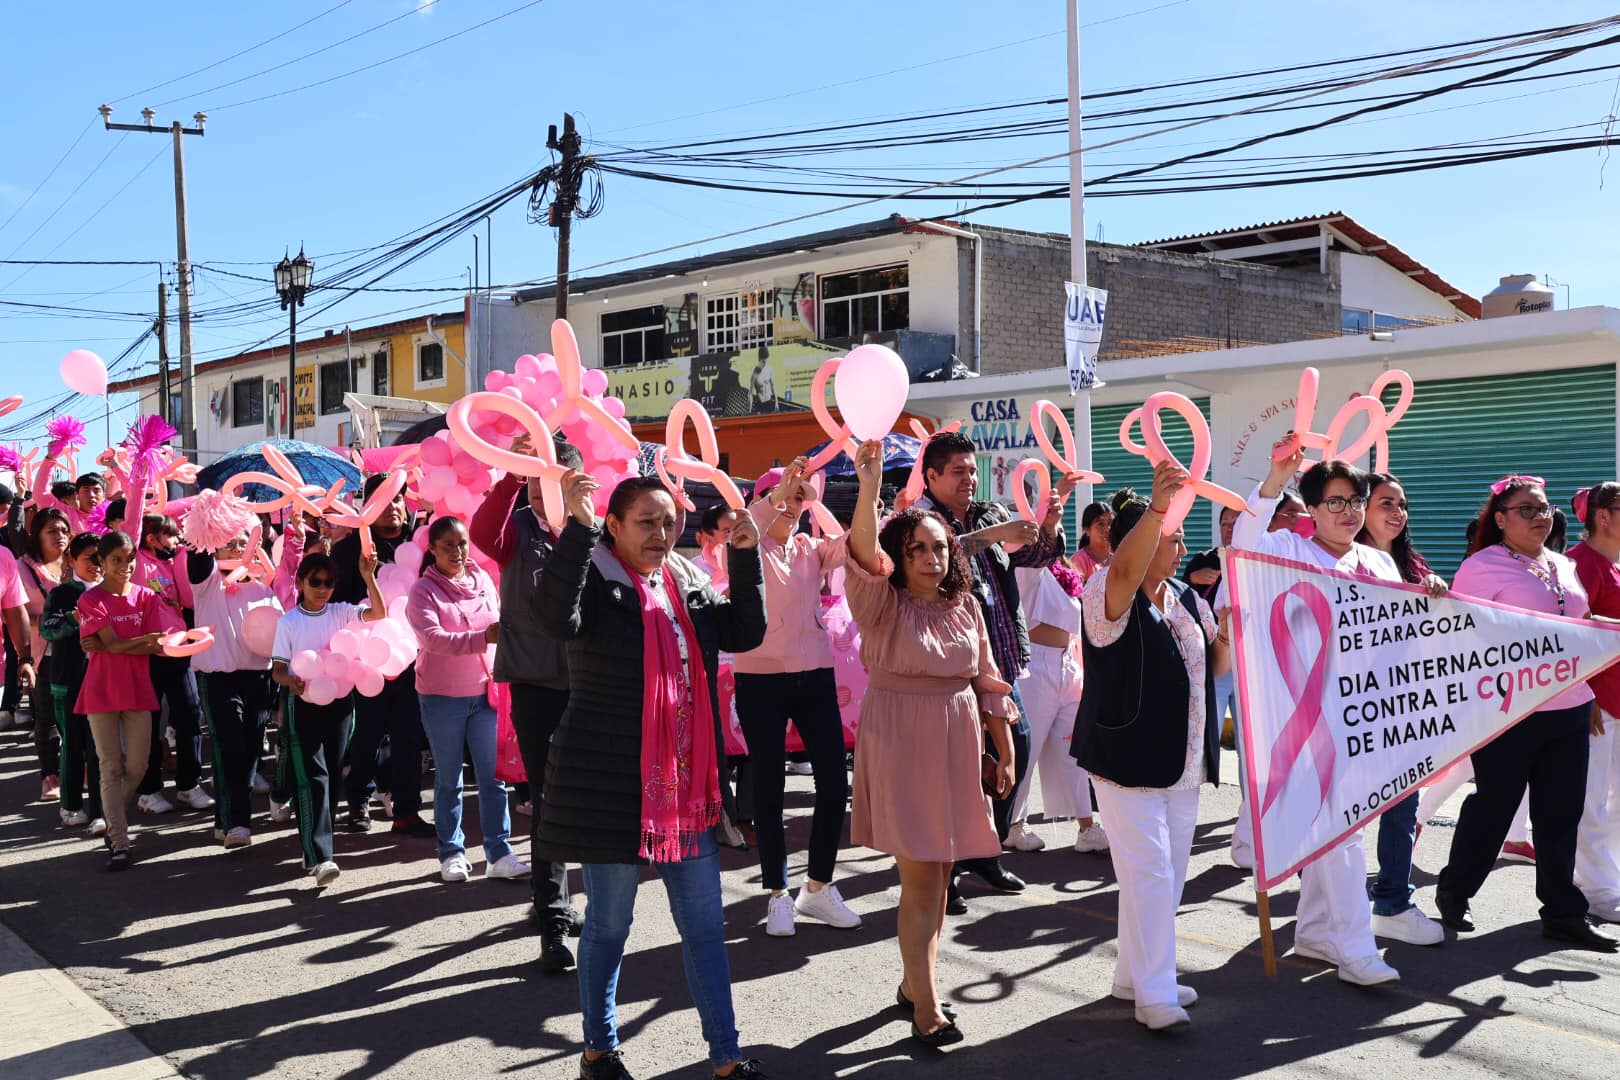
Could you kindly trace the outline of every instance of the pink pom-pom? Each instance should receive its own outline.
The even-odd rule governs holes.
[[[205,489],[194,498],[182,522],[182,531],[188,543],[199,550],[216,551],[231,541],[251,531],[259,522],[244,499],[234,494],[223,494],[212,489]]]

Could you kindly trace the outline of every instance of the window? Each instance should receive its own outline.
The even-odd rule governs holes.
[[[371,358],[372,370],[372,393],[379,396],[385,396],[389,395],[390,370],[390,354],[388,350],[384,349],[374,353]]]
[[[1348,335],[1357,335],[1367,333],[1371,326],[1372,312],[1364,309],[1347,308],[1342,308],[1341,325],[1342,333]]]
[[[343,396],[349,389],[349,366],[347,361],[341,360],[320,365],[320,415],[328,415],[344,411]]]
[[[607,313],[603,314],[600,321],[602,366],[606,368],[629,366],[666,358],[665,337],[665,308],[660,305]]]
[[[907,265],[901,265],[823,276],[820,280],[821,312],[821,335],[822,340],[858,339],[868,334],[909,328],[909,274]]]
[[[773,343],[774,296],[772,289],[747,289],[705,298],[704,333],[704,353],[731,352]]]
[[[180,419],[183,415],[184,403],[183,394],[178,391],[170,392],[169,399],[169,415],[177,425]]]
[[[231,423],[233,427],[242,427],[262,423],[264,419],[264,383],[259,377],[232,383],[231,414]],[[171,399],[178,398],[178,395],[171,395]],[[171,416],[180,414],[171,411]]]
[[[446,381],[443,347],[436,342],[424,342],[417,345],[417,377],[416,382],[418,388],[444,386]]]

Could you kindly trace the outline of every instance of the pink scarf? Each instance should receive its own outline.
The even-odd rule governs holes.
[[[664,589],[688,643],[689,663],[683,664],[674,628],[643,577],[621,561],[636,589],[642,612],[644,669],[641,763],[641,845],[637,856],[657,862],[676,862],[695,852],[699,836],[719,822],[722,803],[719,789],[714,723],[706,670],[684,601],[665,568]]]

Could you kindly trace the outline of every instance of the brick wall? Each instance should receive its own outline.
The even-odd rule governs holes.
[[[1102,360],[1282,342],[1338,335],[1341,320],[1339,282],[1335,271],[1325,276],[1309,270],[1282,269],[1116,245],[1088,244],[1088,281],[1110,293],[1101,356]],[[983,371],[987,374],[1060,367],[1064,364],[1062,327],[1063,285],[1069,274],[1068,236],[976,227],[983,240]],[[963,240],[964,255],[971,256],[971,242]]]

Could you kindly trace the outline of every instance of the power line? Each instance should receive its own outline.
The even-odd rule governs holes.
[[[107,152],[69,194],[33,231],[8,254],[8,260],[13,257],[57,216],[110,158],[124,142],[123,136],[112,144]]]
[[[45,187],[91,129],[94,121],[90,120],[69,147],[56,162],[47,174],[29,193],[0,225],[0,233],[29,205],[37,194]]]
[[[341,0],[337,4],[271,37],[205,66],[148,87],[117,98],[110,99],[110,103],[114,104],[141,96],[213,69],[231,61],[254,52],[311,24],[335,12],[353,2],[353,0]],[[161,104],[173,104],[172,100]]]

